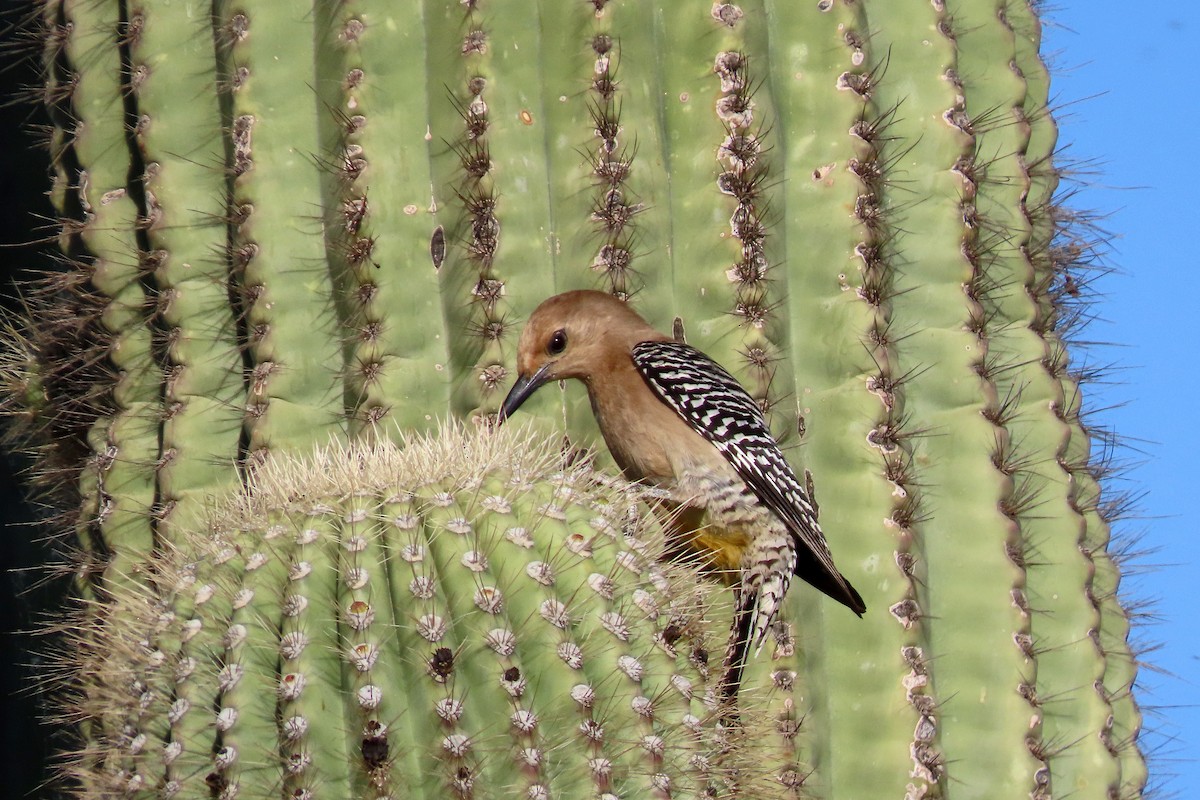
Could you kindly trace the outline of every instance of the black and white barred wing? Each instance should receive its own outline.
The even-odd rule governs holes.
[[[835,567],[812,506],[799,481],[772,436],[761,409],[732,375],[697,349],[683,343],[654,341],[638,343],[631,352],[637,369],[655,394],[724,455],[757,498],[782,520],[796,538],[800,557],[796,574],[860,613],[862,602]]]

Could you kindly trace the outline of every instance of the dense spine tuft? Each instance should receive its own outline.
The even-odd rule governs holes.
[[[79,713],[104,728],[70,768],[81,787],[126,797],[217,795],[242,797],[352,795],[404,793],[414,797],[495,797],[516,784],[525,796],[639,790],[645,796],[763,796],[773,768],[745,750],[752,740],[719,728],[708,670],[693,655],[710,647],[712,590],[686,569],[658,561],[661,539],[632,487],[598,483],[588,468],[562,468],[554,440],[447,429],[438,439],[317,451],[310,463],[273,461],[256,472],[251,487],[219,505],[204,529],[183,533],[177,547],[155,558],[156,585],[114,593],[111,624],[89,631],[96,644],[75,656],[88,677],[80,686]]]

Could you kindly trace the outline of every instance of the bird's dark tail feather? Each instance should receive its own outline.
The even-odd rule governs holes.
[[[735,613],[723,667],[724,673],[720,687],[720,699],[724,707],[723,718],[727,721],[736,721],[738,717],[737,710],[737,698],[741,683],[744,669],[752,644],[752,628],[755,612],[756,598],[752,595],[745,597],[739,592],[736,598]]]
[[[752,647],[762,643],[753,641],[758,598],[757,592],[743,593],[740,587],[735,587],[735,613],[724,661],[724,673],[720,687],[720,698],[724,708],[723,717],[726,721],[737,722],[737,701],[745,667]],[[839,574],[840,582],[824,573],[810,568],[802,569],[798,567],[794,573],[848,607],[861,617],[867,608],[858,592]]]
[[[814,558],[802,558],[797,560],[793,574],[849,608],[861,617],[867,608],[861,596],[847,580],[839,573],[832,575]]]

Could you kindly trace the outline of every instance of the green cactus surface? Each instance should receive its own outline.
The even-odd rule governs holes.
[[[43,477],[77,551],[82,617],[68,691],[80,698],[80,749],[66,772],[68,787],[84,797],[704,797],[753,797],[1133,800],[1146,786],[1133,652],[1112,539],[1106,440],[1086,423],[1074,340],[1099,254],[1086,218],[1063,207],[1037,5],[1029,0],[349,0],[303,4],[261,0],[44,0],[37,21],[63,259],[27,291],[29,311],[10,347],[6,409],[28,421]],[[559,438],[485,437],[514,378],[520,324],[546,296],[577,287],[605,290],[728,367],[760,404],[798,473],[810,473],[831,551],[870,609],[861,621],[797,581],[767,648],[747,666],[738,727],[716,716],[700,650],[723,640],[729,592],[632,546],[623,513],[645,497],[614,477],[581,386],[543,390],[521,410]],[[591,447],[603,482],[570,465]]]
[[[184,532],[180,542],[148,561],[154,579],[142,588],[116,589],[93,628],[80,632],[75,667],[89,676],[78,704],[105,732],[76,755],[70,771],[89,797],[666,797],[785,796],[776,774],[789,763],[784,740],[747,707],[747,725],[727,729],[718,706],[719,656],[708,667],[711,647],[721,648],[728,611],[707,614],[720,593],[693,571],[660,561],[663,538],[636,489],[579,465],[565,467],[557,438],[511,429],[498,433],[450,428],[399,447],[387,442],[321,448],[310,459],[269,459],[245,490],[213,507],[207,528]]]

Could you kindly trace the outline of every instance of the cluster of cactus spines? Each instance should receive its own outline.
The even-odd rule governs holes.
[[[1039,204],[1029,172],[1050,155],[1051,141],[1033,141],[1033,124],[1047,118],[1044,108],[1026,108],[1026,75],[1019,69],[983,72],[986,63],[1002,57],[1015,65],[1016,34],[1005,13],[972,13],[955,18],[961,52],[958,74],[974,125],[975,151],[960,166],[965,178],[964,217],[972,229],[964,250],[973,267],[972,295],[980,307],[974,329],[987,347],[977,369],[994,388],[993,406],[984,412],[997,429],[992,462],[1012,482],[999,508],[1017,527],[1008,544],[1009,558],[1024,576],[1012,593],[1025,625],[1013,639],[1030,660],[1017,690],[1028,703],[1027,748],[1040,763],[1031,796],[1042,798],[1091,780],[1117,787],[1119,767],[1109,759],[1097,759],[1107,704],[1096,693],[1088,676],[1099,664],[1089,638],[1077,639],[1077,631],[1090,629],[1092,611],[1086,597],[1086,561],[1069,537],[1049,537],[1049,528],[1072,516],[1067,482],[1056,459],[1069,434],[1053,409],[1061,404],[1061,388],[1042,365],[1052,344],[1038,328],[1039,278],[1031,263],[1033,229]],[[1057,714],[1052,698],[1078,694],[1070,715]]]
[[[497,33],[484,25],[490,18],[476,3],[469,3],[461,20],[444,20],[449,30],[459,30],[461,37],[460,55],[454,69],[445,76],[453,81],[445,90],[451,94],[461,120],[446,144],[458,160],[453,202],[460,206],[460,216],[453,237],[461,246],[465,263],[450,262],[447,275],[459,274],[449,298],[473,335],[463,338],[458,347],[470,347],[458,356],[477,378],[458,390],[466,395],[457,401],[457,407],[465,411],[496,413],[509,379],[511,357],[503,348],[513,338],[508,320],[511,314],[507,297],[509,277],[496,262],[501,239],[500,203],[522,203],[521,198],[499,198],[491,153],[491,138],[503,133],[505,126],[489,106],[496,89],[492,62],[494,55],[489,40]],[[518,115],[525,126],[532,122],[532,112],[524,107]]]
[[[749,718],[742,730],[725,730],[705,652],[722,638],[708,616],[715,592],[692,571],[658,561],[662,534],[629,486],[600,481],[588,467],[563,468],[555,437],[444,429],[439,439],[322,449],[307,462],[267,460],[246,490],[218,505],[207,524],[152,559],[156,582],[114,592],[109,623],[87,632],[77,660],[90,676],[79,701],[81,714],[103,720],[105,733],[77,755],[71,770],[90,797],[260,797],[658,797],[791,796],[784,776],[799,772],[762,740],[762,725]]]
[[[1037,306],[1046,309],[1030,326],[1045,342],[1034,370],[1042,382],[1044,372],[1055,380],[1058,390],[1045,404],[1033,399],[1031,409],[1044,417],[1051,412],[1059,425],[1047,420],[1047,427],[1061,437],[1064,428],[1069,434],[1066,443],[1045,453],[1059,469],[1044,470],[1061,505],[1070,510],[1065,515],[1079,535],[1075,541],[1043,531],[1035,540],[1041,560],[1073,566],[1075,590],[1068,599],[1055,592],[1057,584],[1047,563],[1031,567],[1041,597],[1067,606],[1060,611],[1034,615],[1034,632],[1039,638],[1039,687],[1047,690],[1044,714],[1052,773],[1067,772],[1078,786],[1084,775],[1108,785],[1119,798],[1138,797],[1147,779],[1146,765],[1136,742],[1142,719],[1132,695],[1138,660],[1129,643],[1131,611],[1116,597],[1120,575],[1109,527],[1119,520],[1126,495],[1102,493],[1098,480],[1106,469],[1104,448],[1111,434],[1088,425],[1082,417],[1080,385],[1089,377],[1085,367],[1066,363],[1067,341],[1087,319],[1079,304],[1089,282],[1104,267],[1094,259],[1103,235],[1090,226],[1086,217],[1074,218],[1056,199],[1060,175],[1054,164],[1056,128],[1043,100],[1030,100],[1048,96],[1049,76],[1037,53],[1037,23],[1029,7],[1019,4],[1001,18],[1017,33],[1015,51],[1027,89],[1023,113],[1029,124],[1029,147],[1025,167],[1030,190],[1020,207],[1030,226],[1030,244],[1023,253],[1035,275],[1028,291]],[[1103,658],[1102,673],[1090,684],[1063,680],[1063,674],[1093,670],[1097,651]],[[1091,736],[1098,723],[1102,750],[1065,747],[1077,737]],[[1068,713],[1055,699],[1071,695],[1079,704]],[[1043,432],[1022,431],[1027,440],[1048,435]],[[1087,629],[1086,643],[1072,629]]]
[[[141,192],[131,191],[144,221],[139,252],[149,296],[154,298],[157,366],[164,378],[154,389],[161,416],[161,435],[153,463],[157,474],[154,518],[164,541],[172,541],[172,528],[193,520],[204,496],[222,483],[233,484],[229,464],[237,457],[242,425],[242,360],[226,277],[228,183],[231,177],[213,167],[225,160],[225,135],[220,119],[211,42],[197,41],[184,9],[148,7],[131,12],[121,23],[124,34],[122,50],[132,77],[125,101],[135,115],[133,142],[142,169]],[[187,61],[186,84],[180,84],[174,72],[161,76],[157,69],[169,53],[172,60]]]
[[[430,92],[440,97],[450,89],[430,80],[424,58],[397,58],[395,54],[417,52],[425,47],[420,25],[391,25],[351,3],[330,10],[326,30],[330,58],[322,63],[321,81],[330,113],[318,113],[336,146],[326,160],[326,181],[334,201],[326,204],[331,262],[338,266],[334,289],[344,316],[346,391],[345,402],[352,419],[352,434],[427,425],[428,408],[446,408],[450,394],[449,362],[453,344],[440,335],[442,308],[442,266],[446,252],[446,229],[439,223],[453,198],[434,188],[432,153],[446,144],[431,133],[429,120],[411,109],[428,107]],[[398,319],[423,319],[432,323],[424,326],[398,324]],[[397,148],[396,140],[412,143],[412,147]]]
[[[912,101],[936,113],[919,118],[899,109],[886,132],[908,143],[901,157],[940,165],[921,176],[895,176],[886,221],[907,255],[897,268],[896,291],[891,299],[892,327],[904,330],[904,339],[896,344],[897,374],[903,376],[904,426],[924,434],[912,439],[913,462],[921,465],[914,481],[939,488],[922,491],[921,513],[910,528],[918,540],[922,575],[951,564],[961,580],[945,585],[925,583],[909,614],[922,622],[929,652],[939,656],[927,660],[941,705],[924,720],[934,724],[951,781],[956,774],[971,775],[972,786],[1018,785],[1025,794],[1035,790],[1043,764],[1025,745],[1032,715],[1016,688],[1033,664],[1022,643],[1028,635],[1029,617],[1010,600],[1024,582],[1024,574],[1006,556],[1019,531],[1001,511],[1011,484],[992,462],[990,447],[997,434],[982,411],[993,391],[977,370],[988,345],[970,325],[979,313],[970,289],[974,267],[964,252],[976,226],[965,197],[960,165],[975,152],[977,123],[965,106],[956,36],[959,17],[938,3],[923,12],[929,32],[922,49],[893,54],[876,88],[877,99],[885,106]],[[971,693],[990,722],[985,730],[955,714],[950,699]],[[945,499],[969,493],[990,500],[971,509],[953,504]],[[968,753],[947,743],[972,738]],[[948,631],[961,631],[954,647],[946,648]],[[956,444],[934,432],[954,429]],[[907,203],[900,193],[911,190],[921,200]],[[986,597],[1005,598],[1008,602],[983,603]],[[984,693],[979,692],[981,679],[993,687]],[[1010,751],[1003,760],[994,756],[1000,748]],[[904,87],[891,77],[905,74]]]
[[[311,51],[279,44],[313,37],[314,21],[297,17],[282,7],[270,6],[247,12],[222,7],[214,21],[229,92],[224,99],[233,151],[230,208],[238,212],[229,240],[231,280],[240,298],[247,368],[244,445],[247,463],[260,463],[272,450],[293,448],[313,441],[312,437],[343,433],[346,427],[342,387],[342,335],[330,285],[331,278],[322,231],[324,200],[319,172],[301,168],[306,161],[331,149],[314,125],[290,123],[289,118],[270,113],[277,97],[285,97],[296,74],[312,73]],[[308,100],[328,114],[320,102],[326,88],[322,83]],[[277,194],[284,202],[269,202]]]
[[[591,267],[603,276],[607,290],[616,297],[627,300],[637,292],[638,283],[632,263],[635,256],[636,229],[634,223],[636,214],[644,208],[641,204],[629,201],[633,149],[622,137],[619,88],[617,73],[620,56],[619,44],[606,30],[593,35],[590,47],[595,56],[590,111],[594,128],[594,139],[587,155],[596,186],[592,218],[601,243]]]
[[[1131,687],[1136,666],[1108,536],[1117,506],[1100,488],[1107,456],[1082,413],[1079,368],[1066,358],[1095,253],[1085,220],[1062,211],[1037,17],[1024,0],[941,0],[914,6],[868,0],[671,4],[632,2],[552,3],[517,9],[481,0],[397,10],[370,0],[321,5],[304,14],[280,5],[50,1],[41,15],[64,263],[30,297],[34,320],[19,392],[48,442],[45,479],[70,485],[68,520],[94,564],[91,637],[156,643],[120,677],[95,685],[79,780],[159,781],[231,796],[270,749],[277,789],[389,794],[421,771],[423,749],[396,744],[438,729],[439,787],[476,792],[498,758],[480,744],[501,737],[523,761],[505,785],[531,796],[567,777],[547,747],[535,686],[564,665],[589,677],[566,718],[606,737],[572,741],[573,763],[596,765],[583,785],[601,794],[604,769],[632,749],[605,721],[609,708],[657,705],[657,691],[628,677],[649,655],[613,633],[635,625],[619,591],[588,625],[527,651],[466,646],[453,623],[499,600],[517,635],[593,591],[590,573],[545,555],[525,578],[454,530],[478,505],[461,497],[441,506],[437,491],[354,493],[307,517],[279,516],[293,534],[268,539],[279,558],[247,572],[251,552],[195,562],[196,591],[171,593],[157,577],[210,495],[254,477],[257,466],[338,438],[387,439],[450,415],[483,419],[495,413],[510,382],[520,320],[551,292],[586,286],[611,292],[732,369],[769,413],[774,431],[802,441],[834,553],[872,609],[861,623],[798,584],[769,650],[748,665],[742,692],[778,789],[831,797],[990,795],[1001,785],[1022,796],[1138,797],[1146,778]],[[481,704],[538,726],[481,729],[455,686],[498,671],[517,694],[480,696]],[[638,794],[683,795],[696,770],[639,746]],[[595,427],[581,392],[541,393],[529,411],[565,419],[572,441],[595,442]],[[270,661],[285,675],[323,676],[290,698],[282,682],[268,693],[236,674],[265,674]],[[355,768],[314,783],[308,764],[353,763]],[[658,710],[628,723],[643,741],[657,734]],[[116,591],[138,612],[136,625],[105,605]],[[340,708],[337,727],[304,727],[323,708]],[[683,628],[659,625],[661,661]],[[510,587],[553,578],[536,601]],[[435,725],[406,712],[444,702]],[[265,710],[289,703],[278,734]],[[394,554],[373,531],[407,539]]]
[[[876,88],[889,74],[889,47],[870,36],[876,24],[861,6],[830,5],[816,21],[820,42],[804,60],[782,65],[769,77],[785,89],[778,101],[780,129],[812,131],[810,148],[785,154],[790,174],[800,175],[784,189],[785,214],[814,218],[814,225],[835,230],[837,234],[784,242],[794,342],[812,341],[830,329],[845,329],[847,344],[821,359],[809,359],[800,347],[790,355],[800,393],[801,432],[810,444],[808,463],[816,475],[825,529],[873,531],[872,537],[837,539],[839,557],[867,567],[878,583],[874,604],[880,613],[866,615],[861,636],[834,639],[818,661],[806,652],[810,682],[846,663],[856,664],[860,678],[831,690],[812,711],[822,720],[807,726],[827,733],[814,741],[810,760],[832,766],[823,779],[830,794],[882,793],[909,797],[938,796],[946,776],[937,737],[939,713],[926,623],[921,612],[924,568],[920,534],[922,477],[914,472],[914,430],[907,417],[904,385],[908,368],[899,358],[903,321],[897,322],[893,302],[902,287],[895,216],[908,200],[896,164],[903,155],[889,128],[896,115],[895,100]],[[813,453],[811,443],[821,439],[832,412],[859,443],[857,451]],[[840,753],[857,752],[889,777],[868,779],[838,761]],[[828,314],[800,318],[799,305],[803,296],[818,298]],[[857,497],[855,508],[830,508],[830,495]],[[862,640],[870,640],[878,657],[863,659]],[[822,609],[814,602],[804,610],[806,629],[808,616],[821,617]],[[802,269],[797,259],[821,264],[820,269]],[[888,728],[887,744],[869,731]],[[848,716],[838,711],[849,704],[857,711]]]

